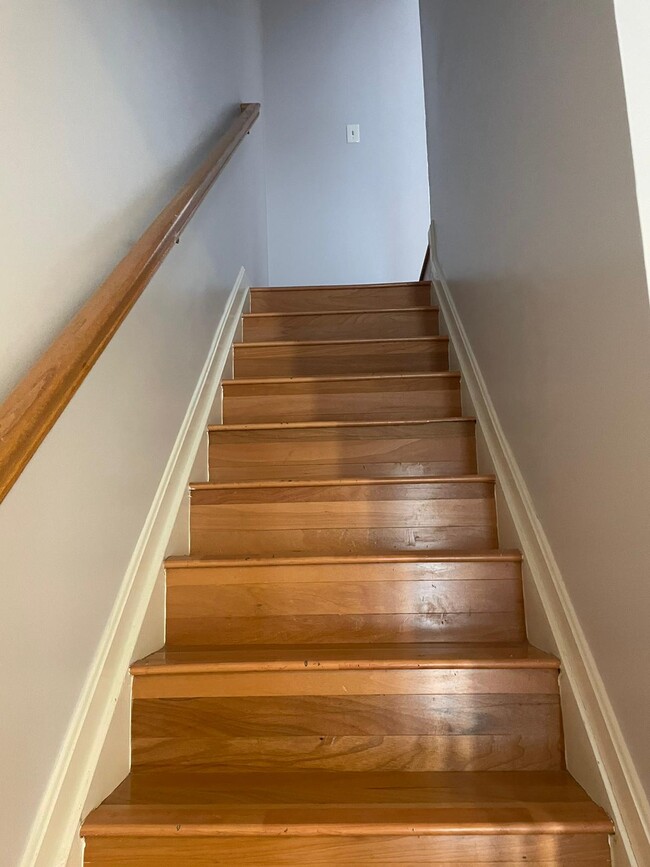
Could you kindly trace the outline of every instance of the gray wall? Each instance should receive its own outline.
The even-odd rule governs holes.
[[[0,865],[16,867],[99,647],[120,592],[125,573],[203,365],[229,291],[242,264],[255,282],[265,282],[267,276],[263,142],[263,122],[257,123],[181,239],[0,509],[2,573],[0,796]],[[246,0],[97,0],[60,0],[54,4],[25,0],[3,4],[0,40],[2,280],[0,295],[0,394],[6,393],[150,222],[206,152],[216,128],[224,129],[242,101],[262,101],[261,22],[257,3]]]
[[[263,3],[265,96],[267,131],[269,266],[272,284],[368,282],[416,279],[424,250],[429,219],[418,0],[273,0]],[[361,144],[347,145],[345,136],[347,123],[361,123]]]
[[[439,226],[440,256],[462,319],[504,429],[526,481],[643,783],[650,790],[650,756],[647,733],[650,705],[649,583],[650,432],[650,313],[616,25],[611,0],[546,0],[540,3],[503,0],[421,0],[432,212]]]

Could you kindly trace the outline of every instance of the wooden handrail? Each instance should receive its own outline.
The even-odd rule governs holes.
[[[234,120],[209,157],[163,210],[107,278],[82,307],[0,406],[0,503],[7,494],[47,434],[51,429],[173,246],[223,169],[259,116],[260,104],[241,104],[241,114]]]

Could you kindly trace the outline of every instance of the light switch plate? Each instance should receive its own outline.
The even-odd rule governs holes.
[[[360,124],[347,124],[347,143],[359,143],[360,139]]]

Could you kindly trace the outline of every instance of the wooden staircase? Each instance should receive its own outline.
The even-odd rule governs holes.
[[[210,483],[191,486],[191,556],[167,562],[167,646],[134,666],[133,765],[131,775],[85,822],[86,864],[125,867],[296,865],[409,867],[417,865],[608,865],[611,822],[565,771],[556,659],[526,644],[519,552],[499,551],[493,477],[477,475],[474,420],[462,417],[459,374],[448,371],[447,339],[438,336],[438,312],[430,306],[429,283],[254,289],[241,343],[234,347],[234,380],[223,384],[223,426],[210,428]]]

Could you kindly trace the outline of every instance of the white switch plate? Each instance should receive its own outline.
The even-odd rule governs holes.
[[[360,124],[347,124],[347,143],[359,143],[360,139]]]

